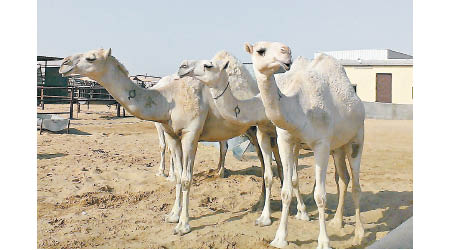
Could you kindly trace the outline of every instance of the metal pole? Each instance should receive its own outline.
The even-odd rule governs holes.
[[[120,105],[118,102],[116,106],[117,108],[117,117],[120,117]]]
[[[41,109],[44,110],[44,89],[42,86],[41,90],[41,94],[40,92],[41,96],[40,98],[41,100]]]
[[[69,111],[70,115],[70,119],[73,119],[73,89],[71,89],[70,94],[70,113]]]
[[[125,117],[125,109],[126,108],[122,107],[123,113],[123,117]]]
[[[77,119],[78,117],[78,113],[80,113],[80,106],[81,106],[78,100],[76,101],[77,103]]]

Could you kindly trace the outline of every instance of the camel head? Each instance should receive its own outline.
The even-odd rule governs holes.
[[[181,78],[185,76],[189,76],[195,78],[199,80],[209,87],[214,88],[218,84],[219,80],[228,77],[226,70],[227,66],[228,68],[229,61],[223,61],[217,60],[219,61],[199,60],[184,60],[178,70],[178,74]]]
[[[92,50],[88,52],[74,55],[64,58],[59,70],[58,72],[64,76],[68,76],[76,74],[89,77],[90,78],[96,80],[100,79],[105,73],[107,69],[107,62],[111,55],[111,49],[106,50],[102,49]]]
[[[253,45],[249,43],[245,43],[245,50],[251,55],[254,69],[263,74],[267,75],[271,75],[277,72],[281,68],[285,70],[285,71],[289,70],[292,63],[292,59],[291,52],[290,48],[282,43],[278,42],[266,42],[258,42]]]

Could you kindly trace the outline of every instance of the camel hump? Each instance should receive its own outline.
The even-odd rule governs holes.
[[[321,53],[312,61],[310,66],[311,68],[323,73],[339,75],[347,77],[344,68],[338,61],[338,60],[327,54]]]

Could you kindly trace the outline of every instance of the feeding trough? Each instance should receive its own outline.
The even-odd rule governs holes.
[[[37,114],[37,126],[40,127],[40,134],[42,134],[42,130],[45,129],[50,131],[57,132],[62,130],[67,129],[67,133],[69,133],[70,120],[59,116],[54,114]]]
[[[228,149],[232,151],[235,158],[241,161],[243,160],[243,157],[244,153],[249,152],[255,152],[254,146],[251,144],[249,139],[245,136],[240,136],[229,139],[227,142],[228,144]],[[215,142],[201,142],[202,144],[219,148],[219,143]]]

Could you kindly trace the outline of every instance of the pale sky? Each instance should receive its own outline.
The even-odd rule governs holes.
[[[219,50],[226,50],[234,55],[242,62],[250,62],[250,57],[244,50],[243,42],[272,41],[280,41],[290,46],[294,57],[301,56],[312,58],[314,53],[320,51],[364,49],[391,49],[413,55],[413,5],[411,0],[383,0],[303,1],[273,0],[245,1],[241,0],[213,1],[209,0],[193,1],[177,1],[173,0],[159,1],[72,0],[68,1],[48,0],[38,0],[37,5],[38,16],[37,23],[37,55],[64,57],[73,54],[99,48],[112,48],[112,54],[122,62],[132,74],[144,74],[164,76],[175,72],[183,59],[211,59]]]

